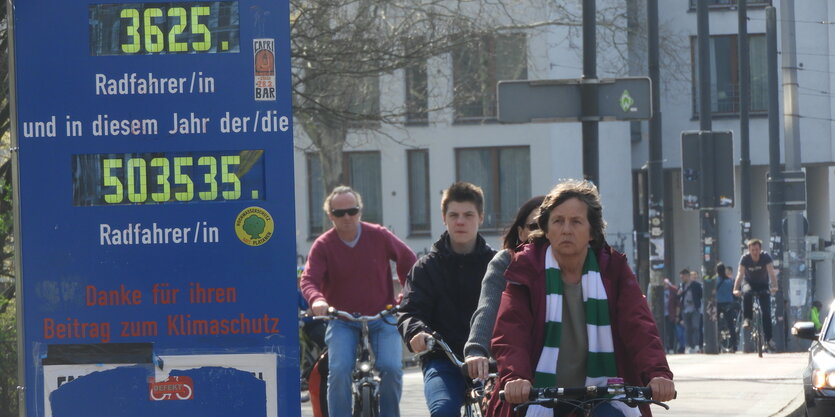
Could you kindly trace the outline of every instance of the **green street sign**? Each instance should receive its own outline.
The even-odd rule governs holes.
[[[583,120],[622,121],[649,120],[652,115],[651,82],[648,77],[627,77],[622,78],[591,80],[584,83],[582,79],[504,81],[498,82],[498,121],[505,123],[547,122],[574,122]],[[584,113],[582,108],[583,88],[588,88],[597,91],[597,106],[595,111]]]

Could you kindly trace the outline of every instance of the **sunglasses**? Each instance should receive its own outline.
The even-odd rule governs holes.
[[[335,209],[331,210],[331,214],[332,214],[336,217],[342,217],[346,215],[352,216],[356,215],[360,211],[359,207],[352,207],[354,208],[342,209]]]
[[[530,233],[539,229],[538,223],[535,222],[533,223],[528,224],[525,226]]]

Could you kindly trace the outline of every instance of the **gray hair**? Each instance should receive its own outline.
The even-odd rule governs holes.
[[[598,189],[594,184],[586,180],[579,180],[569,179],[559,183],[548,193],[540,206],[537,222],[540,230],[534,232],[532,239],[543,240],[548,230],[549,218],[552,210],[571,198],[576,198],[588,206],[587,214],[592,239],[590,243],[594,250],[599,250],[605,243],[605,232],[606,224],[602,214],[602,205]]]
[[[325,213],[328,214],[331,212],[331,202],[337,195],[350,193],[353,194],[357,202],[357,206],[361,209],[363,208],[362,198],[361,198],[360,194],[348,186],[341,185],[334,188],[333,190],[325,200],[323,206]]]

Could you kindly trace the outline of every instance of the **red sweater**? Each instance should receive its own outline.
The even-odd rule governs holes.
[[[365,315],[374,315],[383,310],[386,306],[395,304],[390,261],[396,262],[398,278],[403,286],[408,273],[416,260],[416,256],[410,248],[387,229],[378,225],[362,222],[360,239],[353,248],[344,243],[333,228],[324,233],[313,243],[300,282],[300,287],[304,296],[311,305],[315,301],[323,299],[330,305],[340,310]]]
[[[499,386],[503,388],[506,382],[520,378],[533,381],[534,372],[544,344],[544,330],[546,304],[545,289],[545,255],[548,242],[538,244],[529,244],[514,255],[512,262],[505,273],[508,283],[501,300],[492,341],[492,349],[499,368]],[[607,246],[597,253],[603,284],[607,294],[618,376],[624,378],[626,385],[645,386],[652,378],[660,376],[672,379],[673,375],[668,366],[664,350],[652,315],[635,278],[627,264],[625,257]],[[488,416],[511,416],[513,407],[492,396]],[[643,416],[651,416],[648,406],[640,406]]]

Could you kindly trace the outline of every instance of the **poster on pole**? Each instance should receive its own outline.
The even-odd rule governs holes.
[[[285,0],[132,2],[13,1],[10,23],[16,232],[21,371],[26,416],[125,416],[240,415],[273,417],[299,414],[298,342],[289,24],[289,3]]]

